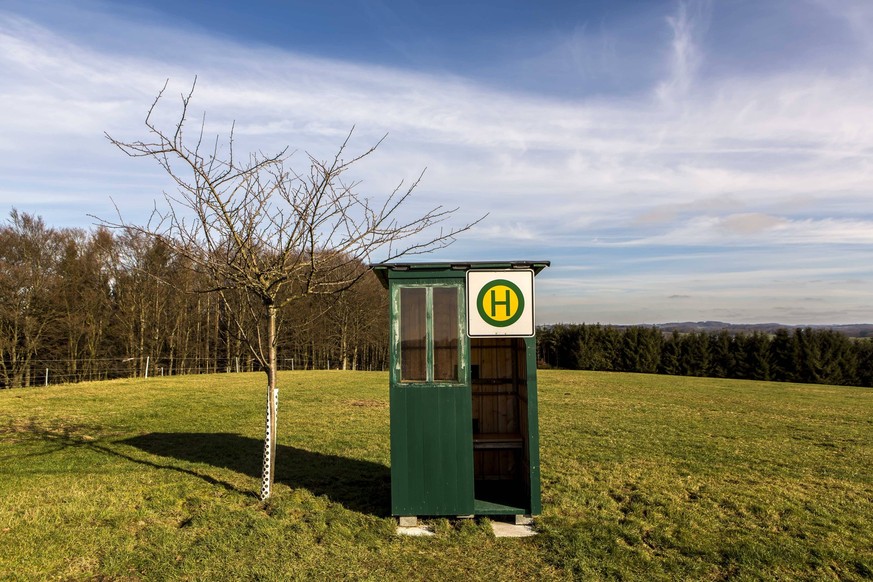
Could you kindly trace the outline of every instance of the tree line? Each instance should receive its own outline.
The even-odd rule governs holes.
[[[241,340],[238,327],[230,324],[230,309],[245,322],[246,298],[242,293],[223,302],[216,294],[198,292],[210,287],[208,276],[154,238],[128,231],[48,227],[40,217],[12,210],[7,222],[0,227],[0,387],[15,387],[77,381],[137,376],[260,370],[260,365]],[[347,292],[336,296],[307,297],[281,313],[277,322],[279,366],[283,368],[383,369],[387,362],[387,296],[374,275],[368,274]]]
[[[560,368],[661,374],[844,385],[873,386],[873,339],[854,339],[832,330],[820,328],[779,329],[774,333],[731,334],[726,331],[715,332],[665,333],[656,327],[636,326],[619,328],[611,326],[579,324],[560,324],[538,328],[538,358],[541,365]]]
[[[208,277],[154,238],[128,231],[48,227],[40,217],[14,211],[0,228],[0,388],[138,376],[261,370],[260,365],[247,349],[228,312],[245,321],[246,298],[241,294],[226,301],[213,294],[197,292],[208,287]],[[618,327],[583,324],[562,324],[538,327],[538,359],[544,367],[867,386],[873,386],[873,339],[853,339],[833,330],[806,328],[776,330],[775,334],[713,332],[665,333],[653,326]],[[278,365],[283,369],[331,368],[381,370],[388,366],[387,294],[371,273],[348,291],[337,295],[307,297],[278,315]]]

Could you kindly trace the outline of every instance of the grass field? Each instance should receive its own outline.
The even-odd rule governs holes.
[[[0,579],[224,579],[523,580],[577,579],[702,580],[733,579],[863,580],[873,578],[873,389],[548,370],[540,373],[540,419],[544,511],[536,523],[540,535],[525,539],[495,539],[486,520],[433,520],[434,538],[397,537],[390,517],[387,374],[335,372],[285,372],[280,377],[280,441],[275,496],[265,505],[258,501],[264,395],[262,375],[243,374],[162,378],[0,391]]]

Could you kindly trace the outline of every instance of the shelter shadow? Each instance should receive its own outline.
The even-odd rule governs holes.
[[[285,484],[293,488],[304,488],[316,495],[323,495],[351,510],[378,516],[388,516],[390,501],[390,472],[388,467],[377,463],[310,451],[280,444],[277,448],[275,482]],[[197,463],[204,463],[260,478],[263,449],[263,441],[231,433],[151,433],[118,441],[151,454]]]

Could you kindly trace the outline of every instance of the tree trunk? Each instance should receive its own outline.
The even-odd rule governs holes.
[[[349,365],[348,350],[348,344],[347,331],[344,325],[341,332],[340,348],[341,356],[341,370],[347,370]]]
[[[261,497],[262,502],[270,497],[274,480],[275,468],[277,425],[278,391],[276,384],[277,362],[276,314],[278,309],[270,303],[267,307],[268,317],[268,363],[266,370],[268,380],[267,395],[266,418]]]

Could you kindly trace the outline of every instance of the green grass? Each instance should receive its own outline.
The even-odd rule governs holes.
[[[541,535],[526,539],[494,539],[486,521],[432,521],[438,535],[429,539],[397,537],[388,514],[389,478],[387,376],[379,373],[290,372],[280,375],[280,443],[274,496],[266,505],[257,501],[263,429],[264,377],[250,374],[162,378],[0,391],[0,579],[265,579],[547,580],[552,579],[756,579],[860,580],[873,578],[873,390],[868,389],[604,373],[540,371],[541,448],[544,510],[536,525]]]

